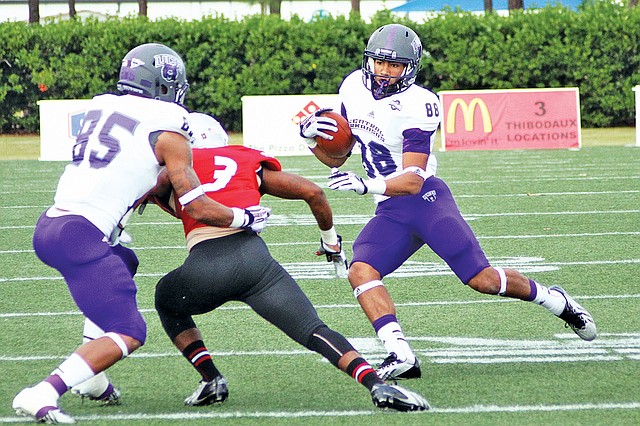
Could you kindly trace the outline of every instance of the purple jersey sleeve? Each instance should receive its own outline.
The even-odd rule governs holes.
[[[415,128],[411,128],[403,131],[403,152],[412,152],[430,155],[431,144],[430,142],[434,131],[427,131]]]

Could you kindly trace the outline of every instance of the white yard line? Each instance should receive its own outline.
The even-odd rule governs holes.
[[[256,412],[252,411],[217,412],[191,412],[156,414],[147,414],[143,413],[79,416],[73,416],[78,421],[128,421],[173,420],[182,421],[208,419],[255,418],[253,419],[268,418],[284,419],[289,418],[318,418],[368,416],[379,414],[379,410],[359,410],[327,411],[317,410]],[[596,410],[640,410],[640,402],[635,402],[619,403],[614,402],[604,403],[580,404],[536,405],[476,405],[465,407],[433,407],[428,411],[408,414],[412,416],[425,416],[441,414],[473,414],[496,413],[537,412],[563,412]],[[0,417],[0,423],[25,422],[25,417]]]

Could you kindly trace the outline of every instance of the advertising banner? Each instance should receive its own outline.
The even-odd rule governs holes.
[[[564,149],[581,147],[581,133],[578,88],[557,88],[555,89],[529,89],[442,91],[438,93],[440,97],[443,110],[441,133],[443,150],[498,150],[521,149]]]
[[[337,112],[341,111],[337,93],[329,95],[281,95],[259,96],[243,96],[242,101],[243,141],[244,146],[260,150],[277,157],[285,156],[312,155],[304,141],[299,135],[299,123],[308,115],[322,108],[331,108]]]
[[[40,161],[71,161],[72,157],[72,150],[77,136],[80,130],[81,122],[84,116],[85,108],[90,100],[42,100],[38,101],[40,117]]]

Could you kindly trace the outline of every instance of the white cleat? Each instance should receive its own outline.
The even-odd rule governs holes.
[[[121,392],[110,383],[105,373],[102,372],[98,374],[82,383],[71,388],[71,393],[80,397],[84,400],[86,398],[92,401],[96,401],[104,405],[120,405]]]
[[[566,305],[564,311],[558,316],[566,322],[566,326],[571,328],[580,338],[586,341],[591,341],[595,339],[597,335],[597,331],[595,323],[592,316],[579,304],[560,287],[558,286],[553,286],[548,289],[553,290],[561,294],[566,299]]]
[[[23,389],[13,400],[12,406],[18,415],[33,418],[37,423],[56,424],[74,424],[75,420],[70,416],[60,410],[57,405],[58,394],[47,384],[41,384]]]
[[[414,362],[410,363],[405,360],[399,359],[393,351],[385,359],[376,370],[379,377],[383,380],[395,380],[419,378],[421,377],[421,371],[418,359],[416,358]]]
[[[399,411],[423,411],[431,409],[428,403],[423,397],[416,393],[403,388],[399,386],[384,383],[374,385],[371,391],[372,401],[378,407],[384,409],[391,409]]]

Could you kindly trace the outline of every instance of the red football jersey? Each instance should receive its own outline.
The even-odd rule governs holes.
[[[216,201],[229,207],[244,208],[260,204],[261,194],[259,190],[260,182],[257,174],[262,167],[278,171],[283,169],[278,160],[258,150],[237,145],[225,146],[227,147],[193,149],[193,167],[196,172],[204,190],[207,196]],[[193,219],[183,210],[181,215],[186,235],[195,228],[208,226]]]

